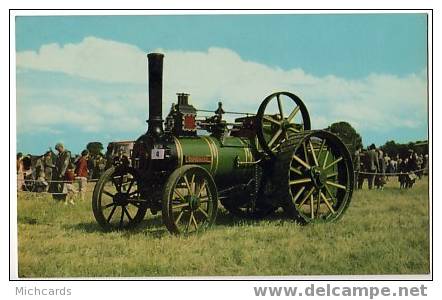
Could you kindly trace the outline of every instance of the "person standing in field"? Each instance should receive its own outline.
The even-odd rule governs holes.
[[[76,180],[78,180],[79,184],[80,199],[85,201],[85,196],[87,188],[88,169],[88,165],[89,151],[87,150],[83,150],[80,157],[77,161],[75,170]]]
[[[424,169],[423,173],[424,175],[428,175],[429,171],[429,155],[427,154],[425,154],[424,159]]]
[[[66,149],[62,143],[57,143],[55,148],[58,154],[55,166],[55,170],[56,172],[55,176],[55,180],[59,181],[56,184],[57,187],[55,191],[57,193],[69,194],[65,198],[65,205],[69,199],[71,204],[74,204],[72,194],[76,192],[74,188],[72,183],[74,179],[74,175],[73,168],[71,162],[71,153]]]
[[[385,171],[386,175],[385,173],[385,182],[387,182],[389,181],[389,177],[388,174],[391,173],[390,167],[390,163],[391,159],[389,155],[387,154],[389,153],[384,153],[384,157]]]
[[[44,155],[41,155],[37,160],[35,164],[35,182],[34,191],[39,192],[44,192],[48,190],[48,183],[46,178],[45,177],[44,159]]]
[[[408,172],[406,179],[407,179],[406,184],[406,188],[411,188],[415,182],[417,177],[415,173],[417,169],[417,156],[413,149],[409,149],[409,154],[407,159],[406,170],[407,174]]]
[[[403,160],[401,159],[398,160],[397,172],[399,173],[398,178],[398,180],[400,184],[400,189],[405,188],[406,188],[407,174],[407,169],[408,159]]]
[[[65,175],[64,179],[66,182],[64,186],[63,193],[66,193],[67,195],[65,199],[65,205],[69,204],[68,203],[68,202],[73,205],[75,204],[74,200],[75,196],[77,193],[77,191],[74,186],[74,182],[75,178],[74,169],[72,164],[69,164],[68,168]]]
[[[52,179],[53,168],[55,168],[55,166],[52,159],[52,153],[51,151],[47,151],[44,156],[44,162],[43,160],[44,165],[44,169],[45,175],[46,180],[50,182]]]
[[[416,174],[420,180],[422,178],[423,172],[422,168],[423,168],[424,159],[422,154],[421,154],[417,156],[417,166],[418,172],[417,170]]]
[[[379,162],[378,155],[376,151],[376,147],[373,143],[372,146],[371,144],[367,153],[368,171],[369,175],[368,176],[368,183],[369,189],[372,189],[374,182],[375,176],[379,169]]]
[[[361,165],[361,161],[360,157],[361,147],[358,146],[355,152],[354,157],[354,188],[357,189],[359,188],[359,174]]]
[[[16,163],[17,181],[17,191],[23,191],[24,181],[24,170],[23,159],[23,155],[20,151],[19,153],[17,153]]]
[[[385,182],[385,173],[386,167],[382,149],[377,149],[378,159],[378,174],[380,175],[377,175],[375,181],[376,183],[376,187],[381,190],[383,190]]]

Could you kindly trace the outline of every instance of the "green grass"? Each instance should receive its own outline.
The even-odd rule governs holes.
[[[368,190],[356,191],[349,209],[341,220],[333,224],[300,226],[286,219],[282,213],[261,221],[245,221],[229,215],[224,209],[220,209],[216,224],[208,231],[186,237],[171,236],[162,224],[161,217],[148,214],[137,230],[105,233],[101,231],[92,214],[90,201],[78,203],[74,206],[67,206],[53,201],[49,196],[41,195],[20,194],[18,200],[18,268],[20,277],[130,277],[175,276],[246,275],[320,275],[379,274],[428,274],[430,266],[429,252],[428,182],[426,177],[410,190],[399,190],[397,181],[391,178],[384,191]]]

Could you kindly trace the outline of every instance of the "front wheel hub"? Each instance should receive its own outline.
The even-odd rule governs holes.
[[[127,197],[128,196],[124,193],[118,192],[120,193],[116,193],[113,197],[113,200],[116,205],[119,205],[124,206],[128,204]]]
[[[188,201],[190,209],[193,211],[197,210],[200,205],[200,201],[198,197],[194,196],[188,196],[186,200]]]

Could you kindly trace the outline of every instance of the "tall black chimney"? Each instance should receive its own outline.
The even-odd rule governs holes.
[[[162,105],[162,89],[163,61],[164,55],[160,53],[150,53],[147,55],[148,59],[148,74],[149,84],[149,110],[148,129],[148,133],[155,136],[159,136],[163,134]]]

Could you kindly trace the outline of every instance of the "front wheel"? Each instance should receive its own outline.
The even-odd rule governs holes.
[[[174,234],[189,233],[198,231],[209,227],[214,223],[217,213],[218,198],[216,186],[212,177],[208,171],[201,167],[196,165],[185,165],[175,170],[169,177],[163,190],[162,211],[163,221],[169,231]]]
[[[92,203],[92,207],[95,218],[102,228],[106,230],[133,228],[143,220],[147,210],[147,200],[141,198],[141,194],[139,190],[136,174],[131,168],[119,168],[111,167],[102,174],[95,187],[93,192]]]

